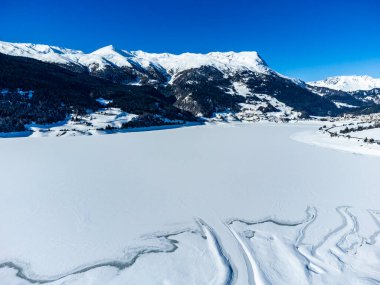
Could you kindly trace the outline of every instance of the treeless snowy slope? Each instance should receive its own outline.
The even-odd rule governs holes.
[[[261,73],[270,73],[271,70],[256,52],[213,52],[206,54],[185,53],[177,55],[173,54],[165,53],[158,54],[154,53],[148,53],[141,51],[135,51],[131,53],[135,56],[135,60],[143,66],[147,66],[150,64],[154,64],[163,67],[169,74],[174,75],[183,71],[204,66],[211,66],[223,72],[232,72],[238,70],[249,70]]]
[[[169,130],[87,137],[0,139],[0,172],[1,178],[0,221],[0,279],[10,284],[215,284],[291,284],[294,280],[298,284],[376,284],[380,279],[378,268],[379,260],[379,176],[380,158],[355,155],[300,143],[290,138],[296,133],[312,130],[316,126],[260,123],[252,124],[212,125]]]

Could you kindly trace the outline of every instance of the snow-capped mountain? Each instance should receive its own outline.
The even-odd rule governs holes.
[[[80,51],[53,46],[39,44],[23,43],[11,43],[0,41],[0,53],[16,56],[28,57],[43,61],[62,64],[66,64],[75,63],[77,58],[83,55],[83,52]]]
[[[238,71],[245,70],[268,74],[272,71],[256,52],[213,52],[206,54],[201,54],[187,53],[176,55],[167,53],[157,54],[148,53],[140,51],[136,51],[131,53],[133,54],[136,62],[138,62],[143,66],[147,66],[153,64],[163,67],[169,74],[174,76],[179,73],[186,70],[198,68],[205,66],[210,66],[224,72],[230,72],[230,73]]]
[[[96,106],[101,107],[96,99],[101,98],[112,102],[108,107],[132,114],[148,115],[150,125],[167,120],[192,120],[197,117],[210,119],[254,121],[263,119],[278,120],[288,120],[313,115],[318,116],[337,115],[354,106],[363,106],[363,102],[344,92],[337,97],[320,96],[324,91],[307,84],[300,80],[286,77],[271,69],[258,53],[253,51],[239,52],[211,52],[206,54],[186,53],[177,55],[166,53],[149,53],[141,51],[128,51],[107,46],[90,53],[86,53],[76,50],[46,45],[0,42],[0,53],[4,62],[0,69],[0,91],[12,91],[15,95],[18,89],[33,91],[35,95],[29,101],[34,101],[36,107],[30,107],[34,115],[26,114],[21,104],[34,105],[26,99],[12,103],[12,108],[21,107],[14,112],[22,114],[22,119],[14,119],[20,130],[22,123],[30,124],[31,120],[51,123],[68,115],[89,110],[97,111]],[[48,113],[52,117],[39,115],[45,105]],[[30,77],[26,78],[25,70],[30,71]],[[147,125],[140,122],[132,125]],[[156,115],[163,119],[158,120]]]
[[[221,71],[230,73],[238,71],[247,70],[255,72],[268,74],[273,72],[260,57],[257,52],[213,52],[206,54],[185,53],[178,55],[166,53],[148,53],[141,51],[128,51],[117,49],[111,45],[99,49],[93,52],[87,54],[81,51],[52,46],[37,44],[0,42],[0,52],[8,55],[28,57],[47,62],[71,66],[75,65],[86,69],[90,72],[98,72],[111,67],[118,67],[128,69],[132,68],[161,70],[171,76],[173,76],[185,70],[197,68],[204,66],[211,66]]]
[[[369,76],[336,76],[334,77],[329,77],[325,80],[309,82],[307,84],[317,87],[323,87],[331,89],[349,92],[361,90],[370,90],[376,88],[380,88],[380,80]]]
[[[20,43],[11,43],[0,41],[0,53],[15,56],[27,57],[51,63],[59,64],[74,69],[79,67],[91,73],[100,74],[106,70],[116,67],[123,68],[126,72],[128,69],[151,70],[157,70],[162,72],[169,76],[169,84],[177,74],[186,70],[199,68],[203,66],[207,66],[212,67],[224,73],[231,74],[241,71],[249,71],[266,74],[275,74],[290,80],[298,84],[304,84],[301,80],[289,78],[278,73],[270,68],[257,52],[253,51],[233,52],[211,52],[206,54],[188,53],[179,54],[161,53],[149,53],[141,51],[129,51],[118,49],[111,45],[99,49],[90,53],[84,53],[83,51],[59,47],[40,44]]]
[[[0,42],[0,52],[8,55],[27,57],[50,63],[56,64],[76,72],[85,73],[125,85],[151,86],[157,88],[167,95],[171,95],[177,97],[174,105],[197,116],[211,117],[216,113],[235,113],[240,111],[243,103],[251,106],[248,110],[256,110],[255,114],[259,115],[269,111],[281,113],[279,106],[285,104],[288,110],[300,111],[309,114],[323,115],[334,109],[327,100],[319,98],[305,88],[305,83],[300,80],[289,78],[278,73],[270,68],[257,52],[252,51],[242,52],[213,52],[205,54],[185,53],[177,55],[166,53],[148,53],[141,51],[125,51],[112,46],[107,46],[90,53],[47,45]],[[268,101],[280,103],[274,106]],[[269,100],[261,98],[280,97]],[[248,109],[245,104],[244,110]]]

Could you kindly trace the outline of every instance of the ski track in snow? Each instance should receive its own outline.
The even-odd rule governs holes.
[[[366,264],[361,264],[359,270],[353,266],[356,253],[364,246],[375,246],[374,251],[380,248],[377,242],[380,232],[379,210],[367,210],[368,217],[379,227],[368,237],[362,237],[359,232],[359,222],[349,206],[341,206],[336,209],[337,214],[341,217],[341,224],[325,236],[320,238],[320,242],[314,245],[304,243],[304,238],[308,229],[318,217],[317,209],[309,206],[306,210],[306,217],[298,221],[288,221],[270,217],[258,220],[252,220],[233,218],[227,220],[223,223],[235,240],[237,246],[246,263],[249,284],[256,285],[281,284],[320,284],[320,280],[325,284],[380,284],[380,270],[371,270],[371,260]],[[219,236],[216,230],[199,217],[195,222],[196,227],[180,230],[176,232],[163,234],[152,234],[146,237],[159,239],[167,244],[163,249],[155,248],[142,248],[128,261],[113,260],[86,265],[71,272],[47,278],[38,278],[20,264],[14,261],[7,261],[0,264],[0,277],[2,270],[9,269],[16,271],[15,275],[20,282],[16,284],[74,284],[66,279],[76,275],[76,282],[93,271],[102,267],[113,267],[118,271],[133,270],[133,266],[140,257],[159,253],[172,254],[188,241],[180,239],[182,234],[192,234],[201,237],[214,261],[218,274],[207,284],[240,284],[239,279],[245,270],[235,267],[234,262],[235,256],[228,254],[223,246],[223,236]],[[339,282],[336,280],[350,280],[345,275],[352,279],[352,283]]]

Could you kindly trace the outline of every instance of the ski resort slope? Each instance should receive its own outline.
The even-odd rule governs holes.
[[[0,173],[1,181],[0,217],[0,284],[14,285],[49,284],[85,284],[296,284],[378,284],[380,280],[380,194],[379,157],[341,152],[292,140],[295,134],[314,130],[316,125],[259,123],[255,124],[220,124],[154,131],[83,137],[0,139]]]

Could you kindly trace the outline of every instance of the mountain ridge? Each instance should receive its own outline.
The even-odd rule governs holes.
[[[350,92],[359,91],[368,91],[376,88],[380,88],[380,78],[374,78],[370,76],[366,75],[352,75],[350,76],[344,75],[342,76],[337,76],[329,77],[323,80],[308,82],[306,84],[316,87],[323,87],[335,90],[342,91]]]
[[[105,46],[89,53],[78,50],[40,44],[18,43],[11,43],[0,41],[0,52],[8,55],[28,57],[52,63],[61,64],[75,64],[87,68],[90,72],[94,69],[94,65],[98,65],[97,70],[101,70],[111,65],[115,65],[121,67],[131,68],[137,64],[139,67],[146,68],[154,66],[160,66],[167,70],[172,71],[172,76],[179,72],[192,68],[198,68],[202,66],[213,66],[219,69],[244,69],[264,73],[272,71],[256,51],[228,52],[212,52],[204,54],[187,52],[179,54],[163,53],[148,53],[140,50],[136,51],[128,51],[116,48],[112,45]]]
[[[125,51],[110,45],[88,53],[72,49],[43,45],[0,42],[0,53],[7,57],[5,61],[9,64],[9,68],[14,68],[21,62],[27,72],[32,72],[34,80],[40,83],[29,85],[35,87],[36,96],[46,101],[39,93],[54,94],[57,106],[62,98],[68,97],[63,93],[73,89],[59,88],[59,83],[65,75],[64,69],[73,72],[63,82],[69,86],[75,86],[82,99],[90,105],[92,112],[97,112],[96,106],[100,107],[96,100],[100,97],[112,103],[107,107],[119,108],[123,111],[138,115],[149,114],[150,124],[168,120],[195,119],[193,118],[250,121],[266,120],[287,121],[312,116],[334,116],[362,108],[368,108],[377,104],[378,93],[369,94],[341,92],[323,87],[310,86],[301,80],[287,77],[270,68],[257,52],[252,51],[238,52],[211,52],[206,54],[192,53],[175,54],[165,53],[148,53],[141,51]],[[24,72],[16,67],[13,79],[7,75],[6,66],[0,66],[3,78],[0,85],[0,90],[10,90],[16,95],[18,87],[22,88]],[[86,110],[86,106],[80,104],[74,98],[69,102],[74,102],[73,108],[63,108],[60,116],[52,116],[62,119],[63,113],[68,116],[76,109]],[[157,108],[151,105],[145,109],[142,102],[155,102],[162,107]],[[51,71],[56,77],[51,78],[52,84],[44,84]],[[101,88],[97,90],[93,88],[95,79],[100,80]],[[79,86],[75,73],[84,80],[83,87]],[[58,66],[62,71],[49,66]],[[156,115],[163,119],[152,119]],[[141,95],[133,97],[133,92]],[[26,58],[34,59],[28,61],[22,60]],[[37,67],[38,77],[34,71]],[[45,65],[38,64],[43,61]],[[95,91],[97,98],[93,97]],[[8,99],[3,97],[4,102]]]

